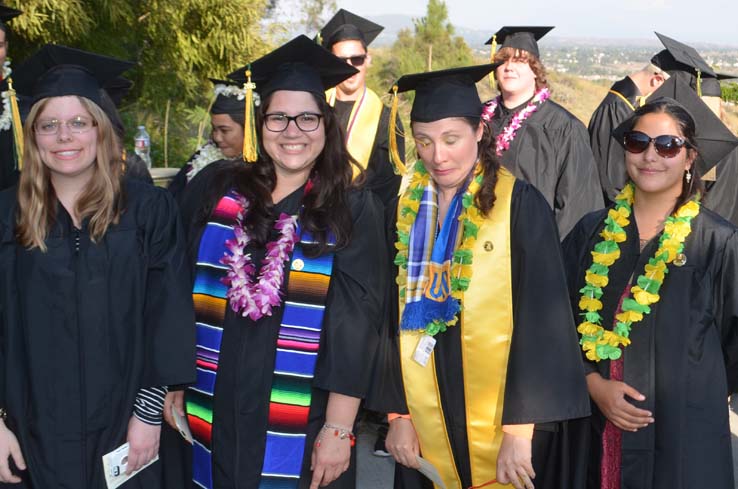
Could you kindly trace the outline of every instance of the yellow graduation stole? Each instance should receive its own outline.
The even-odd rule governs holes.
[[[350,154],[360,164],[363,169],[367,168],[374,144],[383,106],[380,98],[374,91],[365,87],[364,93],[354,103],[346,130],[347,146]],[[336,89],[332,88],[326,91],[326,100],[333,108],[336,98]],[[354,178],[358,173],[358,168],[354,167]]]
[[[515,177],[503,168],[499,170],[495,191],[497,198],[489,216],[479,230],[473,251],[473,263],[474,271],[469,288],[464,294],[460,326],[462,330],[462,358],[464,375],[468,441],[473,485],[480,485],[496,479],[496,459],[502,439],[502,418],[508,359],[513,326],[510,237],[510,216],[512,193]],[[400,334],[400,352],[406,399],[419,440],[422,456],[430,461],[439,471],[447,489],[463,489],[455,464],[444,419],[433,355],[425,368],[411,358],[423,333],[403,330]],[[507,487],[496,483],[486,487],[496,488]],[[404,301],[400,300],[400,318],[404,308]]]

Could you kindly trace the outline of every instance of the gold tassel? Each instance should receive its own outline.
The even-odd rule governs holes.
[[[322,34],[319,32],[318,32],[315,38],[315,41],[317,44],[322,46],[323,42]]]
[[[701,97],[702,96],[701,85],[701,71],[699,70],[697,70],[697,93],[698,97]]]
[[[13,87],[12,79],[8,77],[8,94],[10,101],[15,150],[16,166],[18,170],[22,170],[23,154],[24,146],[23,131],[17,99],[16,93]]]
[[[406,172],[406,168],[404,164],[403,159],[399,154],[397,139],[397,126],[396,122],[398,115],[398,106],[399,102],[398,97],[398,86],[394,85],[392,89],[393,91],[393,98],[391,106],[389,125],[389,147],[390,159],[394,165],[395,174],[400,175],[404,175]]]
[[[495,54],[496,54],[497,43],[496,39],[496,35],[497,34],[493,35],[491,46],[490,63],[494,63]],[[495,90],[496,85],[494,69],[489,76],[490,87]]]
[[[258,155],[258,147],[255,123],[255,112],[253,100],[253,92],[255,85],[251,80],[251,72],[250,67],[245,71],[247,81],[244,85],[245,97],[244,143],[243,144],[243,160],[252,163],[257,161]]]

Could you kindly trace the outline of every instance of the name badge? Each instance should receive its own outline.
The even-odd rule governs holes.
[[[434,348],[436,344],[436,341],[433,337],[426,334],[422,336],[415,351],[413,355],[413,360],[419,364],[424,367],[426,367]]]

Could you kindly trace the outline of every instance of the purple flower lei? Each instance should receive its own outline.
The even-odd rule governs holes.
[[[257,282],[253,280],[255,268],[250,256],[245,250],[251,238],[243,225],[243,219],[251,205],[245,197],[240,196],[238,200],[241,207],[234,230],[234,239],[227,240],[225,245],[230,253],[226,252],[219,262],[229,267],[227,275],[221,281],[229,287],[226,296],[229,300],[232,310],[255,321],[265,316],[271,316],[272,307],[281,305],[281,287],[284,277],[284,263],[289,260],[295,244],[298,240],[297,231],[297,217],[282,213],[273,227],[281,233],[277,241],[268,243]]]
[[[518,112],[496,138],[496,152],[497,156],[501,156],[503,152],[508,150],[518,130],[529,116],[536,112],[541,105],[550,97],[550,90],[544,87],[536,91],[533,97],[526,107]],[[502,100],[501,95],[486,103],[481,117],[486,121],[489,122],[493,119],[495,111],[499,104]]]

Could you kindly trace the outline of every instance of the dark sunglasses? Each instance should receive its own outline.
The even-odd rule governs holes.
[[[345,62],[347,62],[351,65],[355,67],[362,66],[365,62],[367,56],[368,55],[365,54],[361,55],[346,57],[338,57]]]
[[[629,131],[624,134],[623,143],[626,151],[636,154],[644,152],[653,141],[657,154],[665,158],[671,158],[676,156],[683,147],[691,148],[692,146],[683,138],[671,135],[662,135],[652,138],[643,132],[637,131]]]

